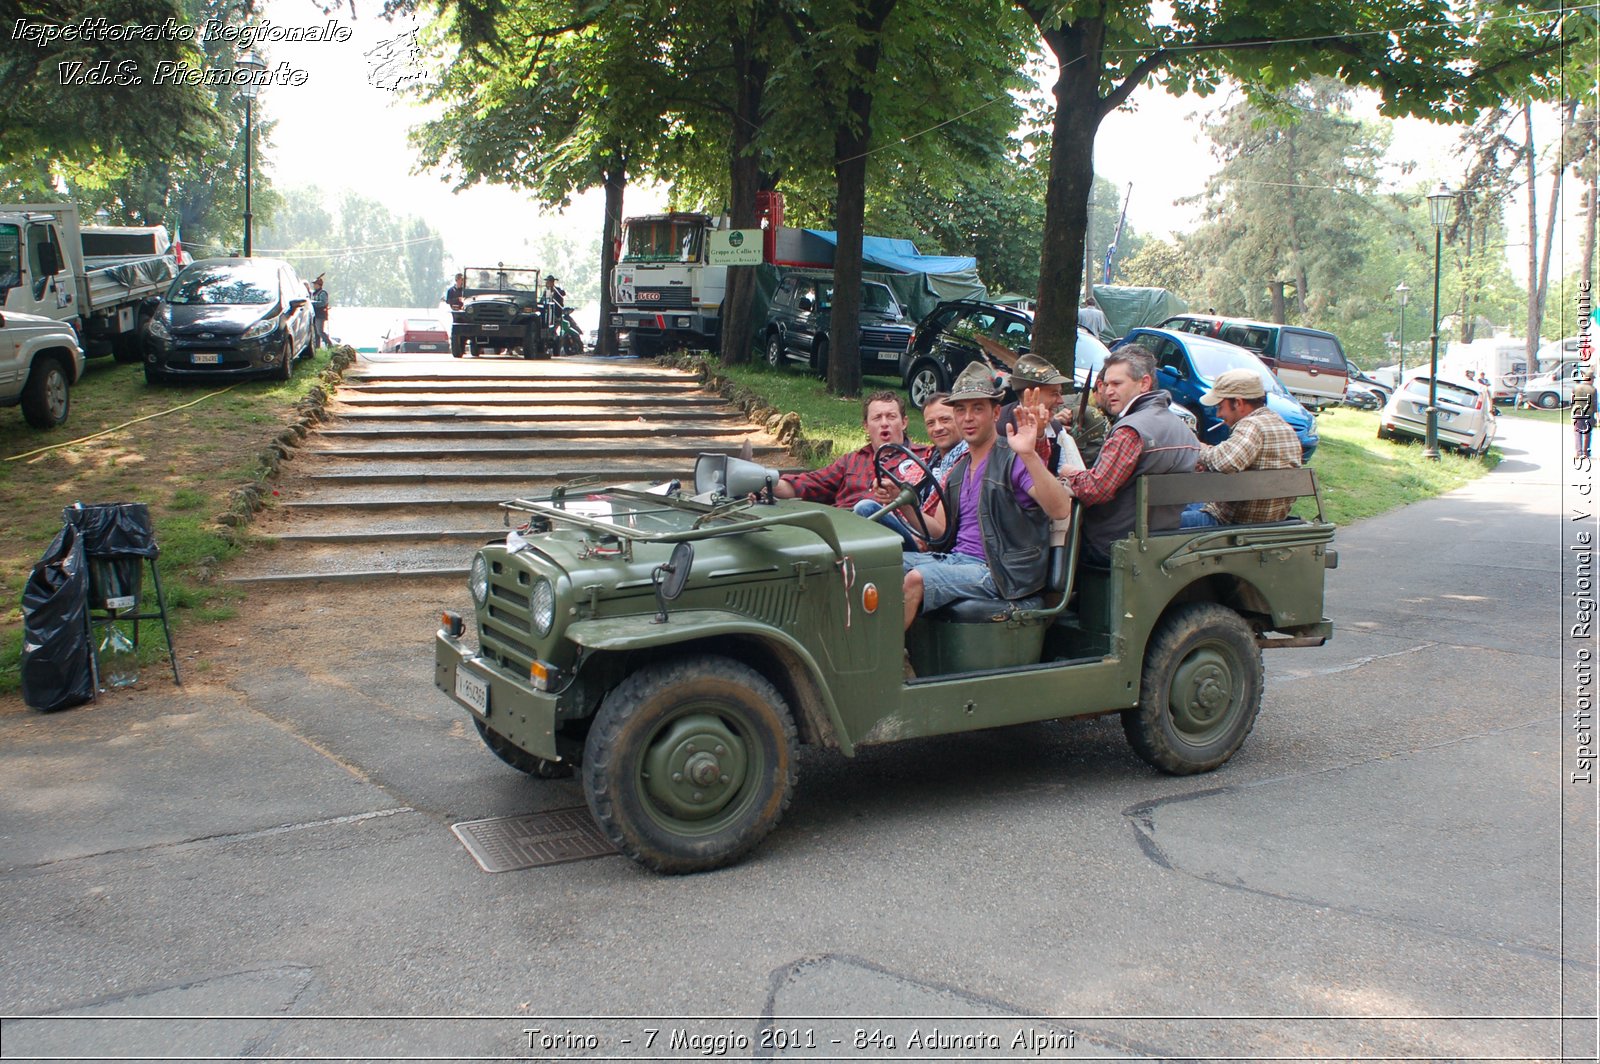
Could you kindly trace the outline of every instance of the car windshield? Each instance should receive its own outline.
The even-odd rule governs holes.
[[[1440,401],[1469,408],[1476,408],[1480,400],[1479,393],[1474,389],[1470,389],[1441,380],[1437,384],[1437,396]],[[1429,393],[1429,378],[1420,377],[1410,380],[1405,389],[1406,393],[1426,401]]]
[[[18,227],[14,225],[0,225],[0,292],[21,284],[21,243]]]
[[[277,272],[270,267],[253,264],[192,265],[179,274],[166,294],[166,302],[175,305],[270,305],[278,300]]]
[[[469,267],[466,271],[469,289],[490,292],[498,291],[535,292],[539,290],[539,270],[496,267],[487,268]]]
[[[1224,372],[1231,369],[1248,369],[1258,373],[1270,393],[1289,398],[1290,394],[1278,379],[1255,354],[1227,343],[1215,343],[1209,344],[1190,342],[1187,346],[1192,360],[1199,375],[1209,381],[1214,381]]]
[[[898,305],[891,290],[885,285],[872,283],[862,285],[861,310],[879,313],[895,313],[898,309]]]
[[[408,331],[442,331],[442,326],[436,321],[429,319],[407,319],[403,324],[403,328]]]
[[[699,261],[705,221],[698,219],[679,219],[656,218],[631,220],[626,223],[622,261],[629,262]]]

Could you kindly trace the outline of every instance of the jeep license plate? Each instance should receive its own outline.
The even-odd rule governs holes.
[[[485,717],[489,716],[488,697],[488,686],[485,680],[471,673],[464,667],[458,665],[455,675],[455,696],[478,714]]]
[[[220,353],[210,352],[196,352],[191,355],[191,364],[215,365],[220,364],[221,358]]]
[[[483,324],[478,327],[485,331],[495,331],[499,329],[499,324]]]

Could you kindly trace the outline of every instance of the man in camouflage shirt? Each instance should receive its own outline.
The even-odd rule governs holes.
[[[1234,369],[1220,374],[1212,387],[1200,400],[1203,405],[1217,407],[1218,417],[1232,429],[1228,438],[1215,446],[1203,446],[1196,465],[1199,470],[1227,473],[1253,469],[1280,469],[1301,467],[1301,445],[1293,428],[1266,406],[1266,388],[1259,374],[1250,369]],[[1192,504],[1182,515],[1180,527],[1187,528],[1280,521],[1288,517],[1294,498]]]

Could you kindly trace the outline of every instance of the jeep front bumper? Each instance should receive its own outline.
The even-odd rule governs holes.
[[[560,760],[554,738],[557,699],[555,695],[535,690],[526,680],[512,677],[499,667],[474,654],[468,647],[441,629],[436,634],[435,684],[488,728],[532,755],[554,761]]]

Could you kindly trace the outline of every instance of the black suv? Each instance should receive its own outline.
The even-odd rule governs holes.
[[[771,303],[762,336],[767,363],[778,369],[792,360],[805,361],[815,372],[826,372],[833,286],[830,278],[792,275],[783,278]],[[859,342],[863,374],[882,375],[895,372],[913,331],[890,287],[876,282],[862,282]]]
[[[918,323],[909,344],[900,356],[899,369],[912,404],[919,409],[934,392],[948,391],[952,381],[972,362],[983,357],[996,372],[1004,375],[1017,356],[1030,351],[1033,317],[1029,311],[977,300],[944,301]],[[1004,348],[1004,358],[995,353]]]

